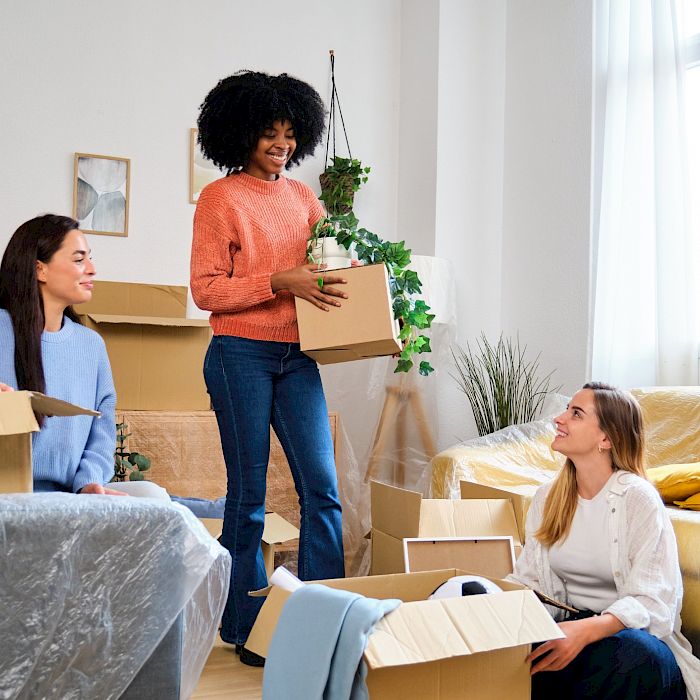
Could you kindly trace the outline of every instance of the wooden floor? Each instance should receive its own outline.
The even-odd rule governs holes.
[[[192,700],[261,700],[263,669],[250,667],[242,664],[234,651],[234,646],[223,643],[218,637],[194,692],[191,696]]]

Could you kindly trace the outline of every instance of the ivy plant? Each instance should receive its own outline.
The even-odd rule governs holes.
[[[353,207],[354,195],[363,184],[367,182],[371,168],[362,166],[361,160],[337,156],[333,156],[331,163],[326,168],[320,177],[320,181],[322,190],[319,199],[324,202],[327,212],[332,216],[343,215],[351,212]]]

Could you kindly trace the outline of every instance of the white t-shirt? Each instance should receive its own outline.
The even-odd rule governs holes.
[[[600,491],[590,501],[579,496],[570,532],[566,540],[551,546],[549,553],[550,567],[564,582],[569,603],[580,610],[588,610],[599,613],[612,604],[618,597],[611,564],[611,547],[609,531],[610,506],[607,496],[609,489],[610,479]]]

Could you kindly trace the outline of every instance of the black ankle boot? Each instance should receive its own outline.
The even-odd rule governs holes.
[[[252,667],[264,667],[265,663],[265,658],[249,650],[243,644],[235,644],[235,653],[240,656],[240,660],[242,663]]]

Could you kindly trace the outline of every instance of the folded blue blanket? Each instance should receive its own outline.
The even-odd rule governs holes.
[[[269,648],[263,679],[263,700],[367,700],[368,694],[365,682],[366,670],[362,657],[369,636],[378,620],[401,604],[397,599],[377,600],[346,591],[333,589],[319,584],[308,584],[293,593],[283,608]]]

